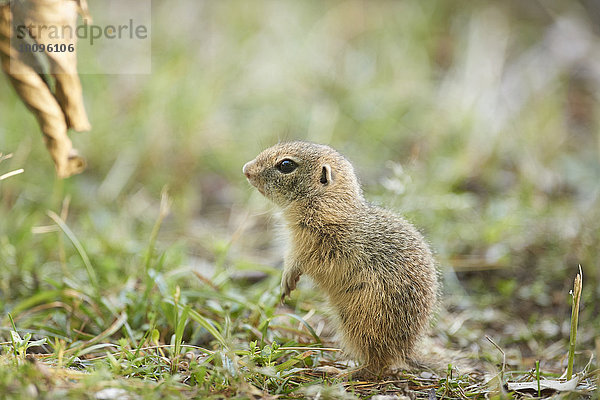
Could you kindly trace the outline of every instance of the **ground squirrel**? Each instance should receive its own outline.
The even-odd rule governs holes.
[[[251,184],[265,196],[282,208],[285,222],[290,232],[290,241],[281,283],[282,300],[294,290],[301,275],[306,273],[328,296],[338,318],[343,350],[364,362],[365,370],[373,374],[380,375],[399,363],[412,361],[415,354],[415,346],[425,334],[437,299],[438,288],[437,273],[431,251],[420,233],[404,219],[365,200],[352,164],[331,147],[307,142],[296,141],[278,144],[265,150],[243,167],[243,172]]]

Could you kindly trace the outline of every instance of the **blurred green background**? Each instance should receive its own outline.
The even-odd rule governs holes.
[[[561,353],[568,342],[571,286],[579,264],[585,275],[578,345],[589,350],[600,331],[600,47],[600,10],[596,3],[583,1],[504,2],[416,1],[326,1],[154,1],[152,5],[152,75],[81,75],[86,105],[94,130],[71,135],[75,145],[90,163],[84,174],[58,182],[35,121],[3,77],[0,81],[0,152],[13,154],[13,158],[0,164],[0,174],[22,167],[25,173],[0,182],[0,307],[2,317],[37,294],[66,285],[84,292],[92,285],[80,256],[45,213],[48,209],[60,214],[65,198],[71,199],[66,221],[89,255],[98,280],[97,289],[112,307],[103,320],[94,320],[77,329],[96,336],[122,308],[132,307],[144,270],[144,256],[159,210],[161,188],[167,185],[173,205],[157,239],[163,295],[179,285],[200,310],[202,284],[192,272],[215,278],[220,284],[242,272],[246,283],[231,287],[231,292],[258,304],[262,293],[279,294],[275,271],[266,280],[252,271],[280,268],[283,253],[273,207],[247,184],[240,168],[261,150],[281,140],[303,139],[332,145],[354,162],[368,199],[399,211],[422,230],[437,253],[445,287],[436,335],[455,348],[478,348],[484,331],[508,348],[516,349],[522,363],[531,367],[525,358],[555,355],[546,346],[556,342]],[[65,326],[69,312],[36,310],[21,317],[16,325],[72,342],[80,338]],[[295,295],[299,302],[316,297],[305,291]],[[145,314],[130,327],[143,330]]]

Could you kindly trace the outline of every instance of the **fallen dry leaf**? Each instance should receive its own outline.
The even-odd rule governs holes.
[[[541,379],[539,382],[540,391],[548,390],[553,391],[561,392],[562,391],[572,391],[576,389],[581,377],[576,377],[568,381],[564,380],[553,380]],[[507,386],[508,390],[513,391],[527,392],[536,393],[538,388],[538,384],[537,380],[532,382],[507,382]]]
[[[17,93],[26,105],[35,115],[42,131],[46,145],[54,161],[57,173],[60,178],[65,178],[83,171],[86,164],[84,159],[77,154],[67,134],[69,128],[79,131],[86,131],[91,129],[83,103],[82,89],[77,70],[77,63],[75,47],[76,35],[66,35],[60,38],[52,37],[50,30],[33,29],[29,31],[30,39],[39,45],[64,45],[68,49],[71,44],[74,51],[36,53],[30,52],[20,52],[18,48],[20,44],[26,44],[25,39],[15,33],[15,26],[70,26],[75,33],[78,12],[87,15],[87,5],[85,1],[65,0],[24,0],[10,2],[0,7],[0,56],[3,71],[9,78]],[[55,80],[55,89],[53,93],[39,61],[34,54],[40,54],[48,61],[49,73]]]

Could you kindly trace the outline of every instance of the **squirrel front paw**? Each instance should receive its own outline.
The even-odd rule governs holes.
[[[298,281],[302,273],[296,269],[284,269],[282,277],[281,286],[281,296],[280,301],[283,302],[285,297],[289,297],[290,293],[295,289]]]

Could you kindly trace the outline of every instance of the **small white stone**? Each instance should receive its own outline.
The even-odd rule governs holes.
[[[95,396],[97,400],[129,400],[132,398],[129,393],[125,390],[120,388],[107,388],[97,392]]]
[[[330,375],[334,375],[336,376],[341,374],[343,372],[337,368],[330,366],[321,366],[314,369],[316,370],[314,371],[324,373]]]

